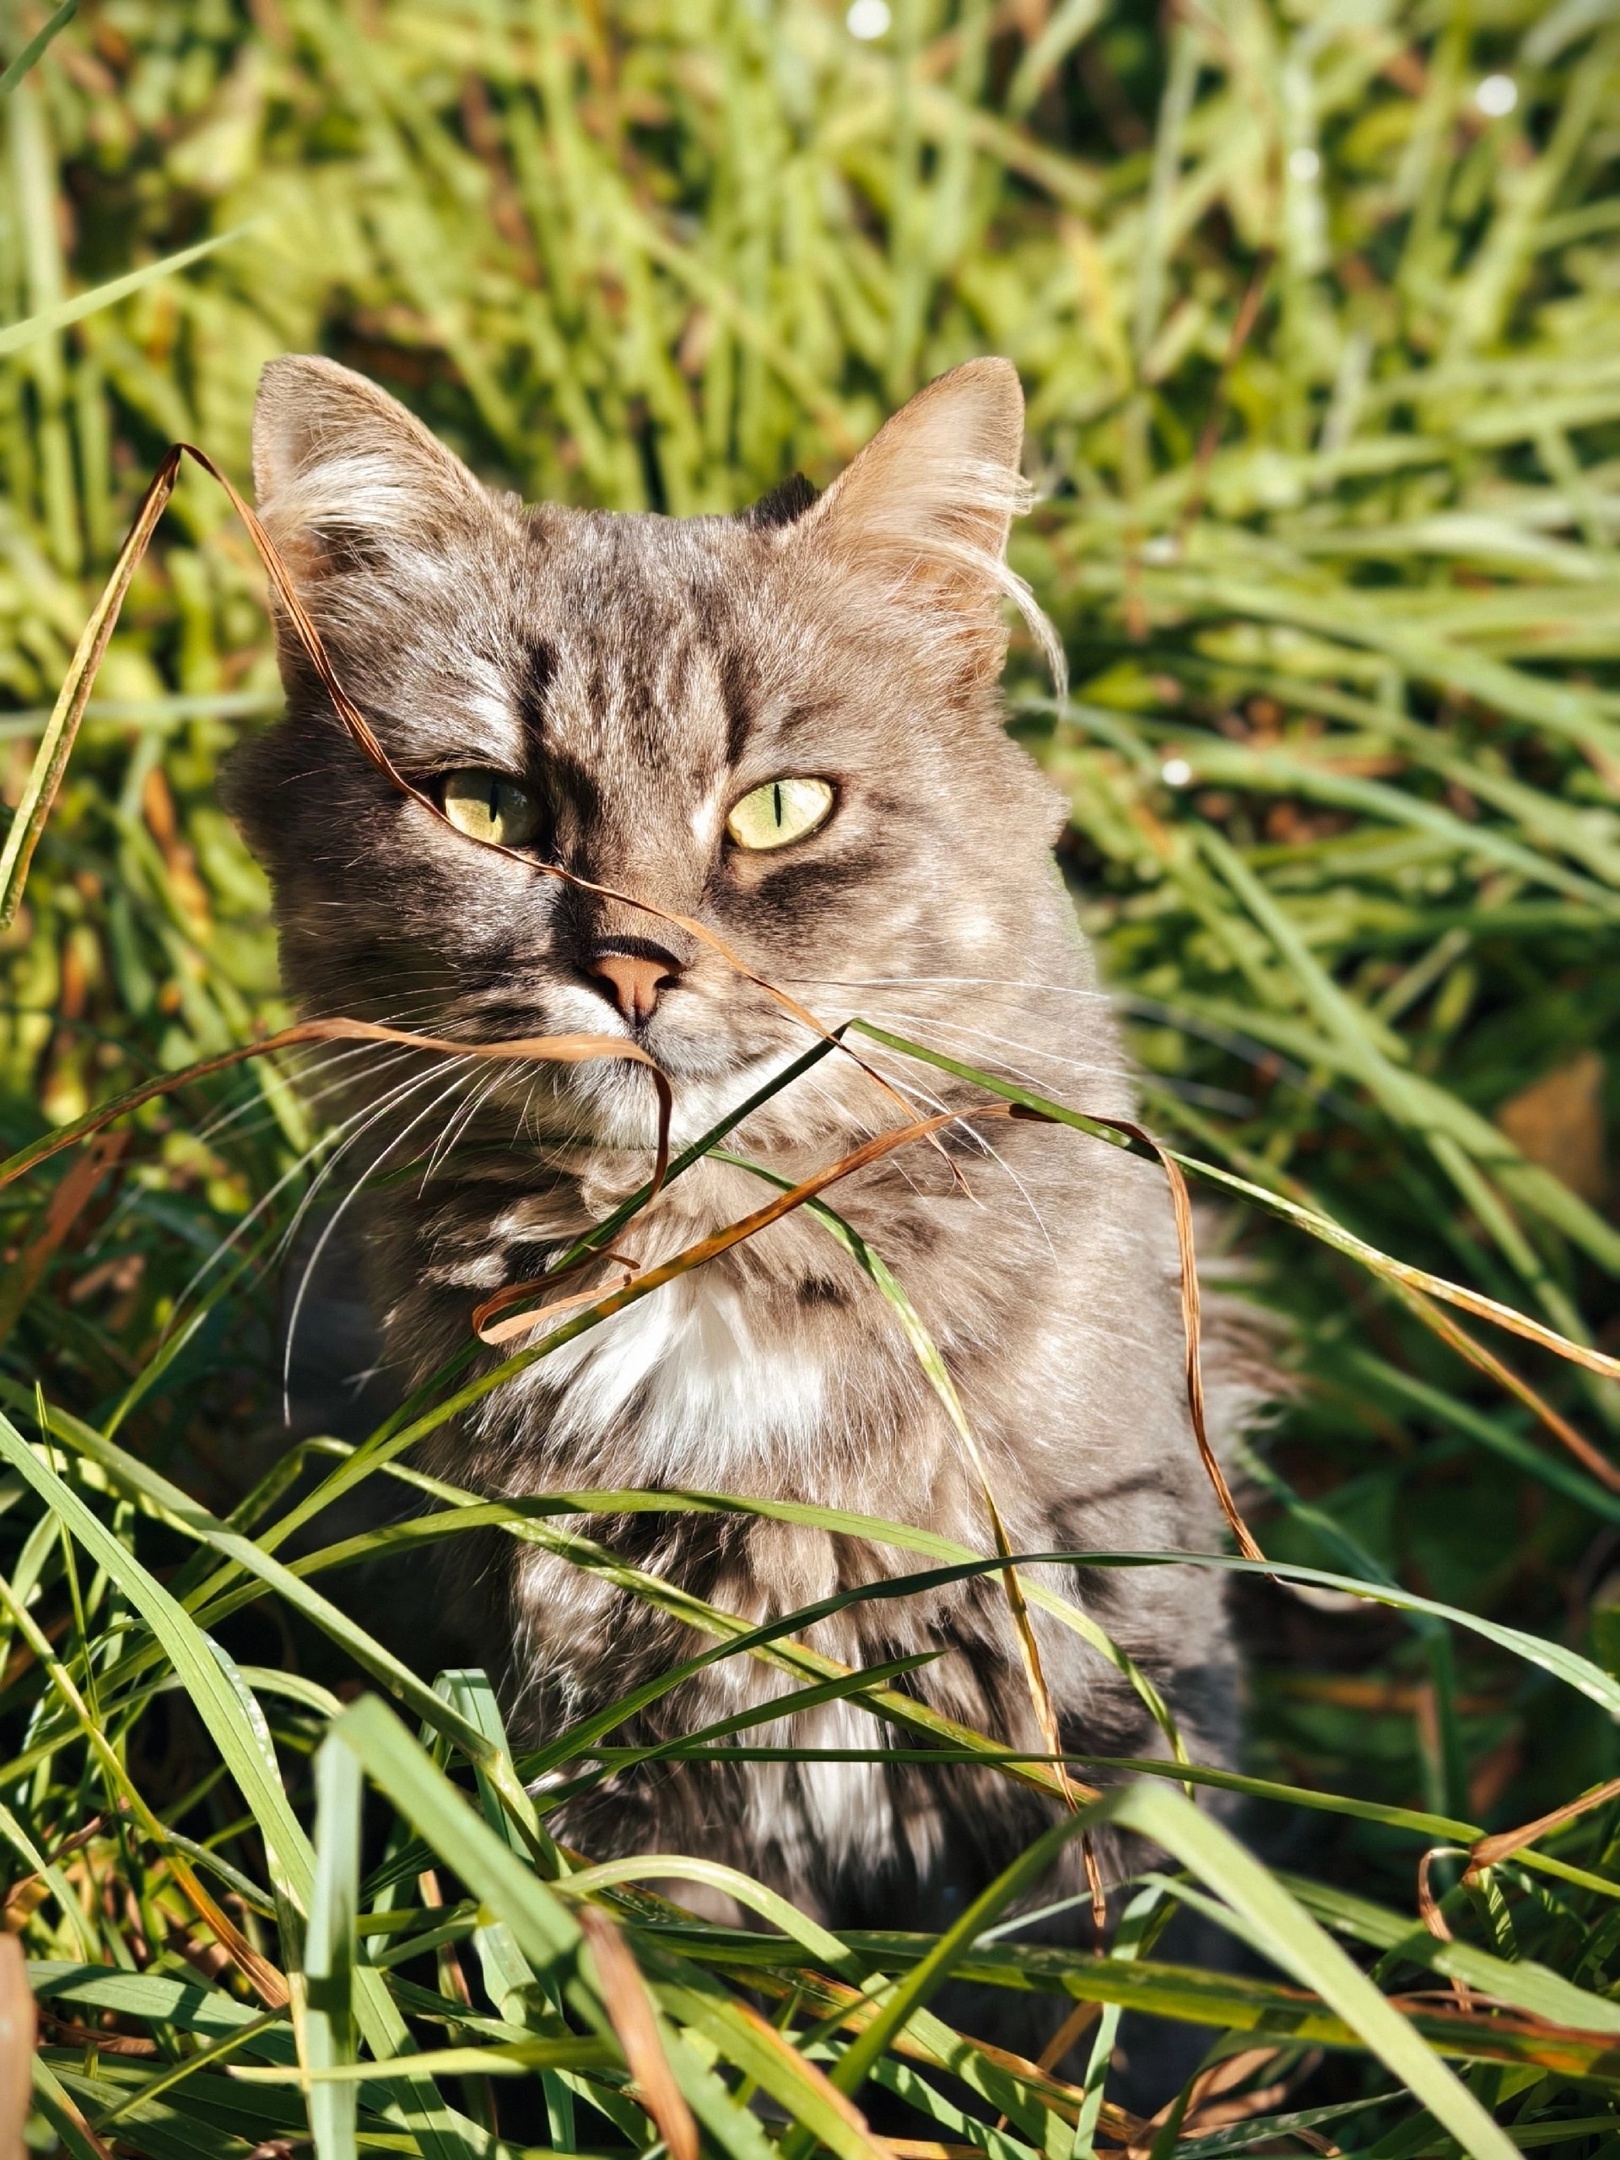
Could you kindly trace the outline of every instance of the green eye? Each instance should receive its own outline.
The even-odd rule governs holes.
[[[503,775],[487,769],[465,769],[450,773],[443,782],[442,801],[445,816],[456,829],[476,841],[510,847],[523,847],[533,840],[541,828],[541,808],[530,793]]]
[[[728,816],[726,830],[735,845],[753,852],[779,848],[806,837],[825,821],[833,806],[833,788],[822,779],[794,776],[771,782],[750,792],[735,805]]]

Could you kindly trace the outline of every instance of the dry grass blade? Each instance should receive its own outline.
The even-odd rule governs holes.
[[[1417,1901],[1420,1917],[1425,1928],[1437,1941],[1450,1944],[1455,1938],[1431,1886],[1430,1875],[1432,1866],[1436,1859],[1455,1855],[1455,1847],[1431,1847],[1420,1856],[1417,1873]],[[1462,1979],[1452,1975],[1449,1982],[1452,1994],[1465,2012],[1473,2009],[1473,1993]]]
[[[172,447],[150,483],[106,585],[84,629],[62,684],[0,856],[0,928],[9,927],[14,920],[37,843],[49,818],[98,671],[112,637],[125,596],[175,486],[182,450]]]
[[[251,1059],[305,1044],[340,1041],[389,1043],[403,1048],[493,1061],[582,1063],[601,1058],[620,1058],[647,1069],[659,1098],[659,1123],[653,1187],[660,1185],[667,1166],[673,1101],[669,1081],[649,1053],[624,1038],[592,1035],[522,1038],[485,1043],[417,1034],[375,1023],[340,1017],[297,1023],[259,1041],[242,1045],[130,1090],[73,1123],[48,1134],[0,1164],[0,1190],[46,1160],[152,1100]]]
[[[985,1503],[998,1556],[1007,1562],[1002,1579],[1023,1665],[1032,1707],[1064,1801],[1071,1813],[1084,1801],[1097,1797],[1096,1789],[1074,1778],[1066,1760],[1058,1719],[1026,1599],[985,1460],[956,1395],[941,1367],[953,1422],[974,1467]],[[1082,1859],[1091,1898],[1093,1926],[1100,1947],[1107,1921],[1106,1898],[1090,1830],[1081,1836]]]
[[[18,1254],[0,1284],[0,1341],[5,1339],[55,1256],[90,1200],[104,1173],[117,1162],[128,1144],[128,1134],[99,1134],[84,1155],[63,1177],[52,1194],[39,1229]]]
[[[991,1518],[998,1555],[1008,1563],[1003,1576],[1010,1609],[1020,1645],[1030,1695],[1045,1748],[1054,1759],[1054,1767],[1067,1805],[1072,1810],[1078,1806],[1080,1795],[1094,1797],[1091,1787],[1076,1787],[1066,1763],[1056,1713],[1017,1569],[1012,1563],[1012,1550],[984,1467],[975,1450],[976,1464]],[[1106,1908],[1100,1906],[1101,1887],[1093,1862],[1088,1871],[1099,1927]]]
[[[1126,2160],[1149,2160],[1158,2145],[1158,2133],[1179,2116],[1178,2142],[1269,2112],[1284,2099],[1298,2078],[1286,2078],[1233,2099],[1224,2098],[1232,2088],[1276,2060],[1280,2051],[1273,2046],[1243,2050],[1201,2071],[1193,2078],[1183,2107],[1180,2097],[1161,2108],[1126,2146]]]
[[[980,2160],[983,2148],[976,2145],[967,2145],[927,2139],[887,2138],[884,2142],[886,2149],[900,2160]]]
[[[1011,1116],[1010,1105],[994,1104],[935,1114],[877,1134],[874,1138],[748,1215],[709,1235],[597,1301],[589,1310],[594,1319],[603,1319],[754,1236],[835,1183],[904,1146],[927,1139],[952,1124],[982,1118]],[[551,1308],[543,1307],[512,1315],[477,1332],[489,1343],[504,1343],[536,1329]],[[488,1301],[476,1311],[487,1311]]]
[[[763,1994],[779,1998],[797,1993],[804,2005],[820,2013],[840,2031],[857,2035],[865,2031],[879,2010],[879,2004],[859,1988],[825,1973],[796,1968],[791,1981],[762,1967],[749,1973],[750,1983]],[[1088,2098],[1085,2090],[1059,2077],[1054,2070],[989,2041],[977,2040],[973,2043],[985,2062],[1039,2094],[1055,2116],[1071,2125]],[[950,2056],[939,2049],[937,2026],[929,2038],[931,2020],[903,2027],[894,2041],[894,2053],[934,2069],[950,2070]],[[1101,2102],[1099,2125],[1117,2142],[1125,2142],[1140,2131],[1141,2119],[1110,2099]],[[1089,2012],[1098,2007],[1090,2003],[1080,2006]]]
[[[1414,1289],[1486,1320],[1604,1378],[1620,1380],[1620,1359],[1595,1347],[1576,1341],[1495,1298],[1383,1252],[1327,1216],[1214,1165],[1177,1153],[1174,1158],[1185,1168],[1251,1200],[1396,1285]]]
[[[1189,1414],[1203,1467],[1243,1557],[1263,1563],[1265,1555],[1243,1519],[1209,1439],[1201,1359],[1201,1315],[1196,1249],[1190,1199],[1178,1156],[1143,1127],[1127,1121],[1093,1115],[1089,1122],[1128,1137],[1138,1151],[1147,1153],[1159,1163],[1169,1185],[1178,1240],[1179,1285],[1183,1320],[1185,1385]],[[1014,1104],[1014,1114],[1042,1116],[1039,1111]]]
[[[637,1965],[616,1926],[598,1910],[585,1905],[575,1914],[595,1962],[599,1991],[633,2077],[636,2095],[656,2123],[673,2160],[698,2160],[699,2142],[696,2123],[673,2075],[659,2032],[653,2005]]]
[[[1083,1799],[1096,1798],[1096,1789],[1073,1778],[1066,1760],[1056,1710],[1046,1676],[1019,1574],[983,1455],[951,1387],[949,1401],[955,1412],[953,1422],[969,1453],[985,1501],[998,1556],[1007,1562],[1002,1578],[1025,1672],[1026,1681],[1036,1720],[1066,1806],[1075,1812]],[[1089,1830],[1081,1836],[1082,1857],[1092,1902],[1093,1926],[1100,1942],[1107,1923],[1106,1897]]]
[[[1077,2001],[1065,2015],[1054,2033],[1043,2047],[1037,2059],[1037,2067],[1043,2071],[1050,2071],[1060,2063],[1079,2038],[1100,2017],[1103,2007],[1100,2002]]]
[[[1610,1491],[1620,1493],[1620,1469],[1514,1370],[1437,1307],[1433,1300],[1397,1281],[1395,1291],[1439,1338],[1527,1407],[1572,1456]]]
[[[14,1934],[0,1934],[0,2160],[27,2160],[23,2134],[32,2099],[31,2065],[37,2022],[34,2000],[30,1990],[22,1947]]]
[[[150,2060],[160,2054],[156,2042],[144,2037],[85,2026],[46,2009],[39,2013],[40,2021],[55,2035],[69,2044],[94,2048],[105,2054]]]
[[[1603,1783],[1577,1798],[1520,1827],[1483,1838],[1470,1850],[1464,1881],[1475,1881],[1487,1869],[1564,1825],[1620,1796],[1620,1777]]]
[[[235,1964],[268,2010],[286,2009],[292,1997],[288,1982],[278,1968],[257,1950],[204,1887],[187,1861],[171,1849],[165,1854],[167,1868],[201,1920],[210,1929],[220,1947]],[[157,1834],[164,1844],[169,1843],[159,1824]]]
[[[1168,1150],[1159,1145],[1149,1134],[1139,1131],[1136,1136],[1147,1140],[1157,1154],[1169,1182],[1178,1237],[1180,1293],[1183,1317],[1186,1392],[1192,1425],[1202,1461],[1223,1512],[1244,1557],[1262,1561],[1266,1557],[1241,1516],[1208,1435],[1200,1353],[1201,1333],[1200,1299],[1191,1206],[1184,1176]]]
[[[492,1347],[577,1307],[591,1303],[599,1293],[595,1285],[551,1301],[521,1314],[511,1326],[493,1326],[498,1315],[583,1268],[600,1263],[614,1263],[623,1271],[625,1287],[639,1274],[639,1263],[610,1245],[579,1254],[548,1275],[505,1286],[473,1309],[470,1325],[480,1341]]]
[[[75,2153],[74,2160],[82,2160],[82,2155],[90,2155],[92,2160],[115,2160],[112,2150],[91,2126],[71,2096],[53,2079],[51,2089],[56,2110],[70,2125],[79,2142],[80,2151]],[[277,2155],[275,2160],[283,2160],[283,2155]]]

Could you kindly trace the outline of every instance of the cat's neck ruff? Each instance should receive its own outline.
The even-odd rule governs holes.
[[[598,1437],[624,1432],[633,1410],[636,1450],[660,1483],[713,1487],[741,1475],[750,1483],[786,1448],[796,1460],[817,1450],[831,1408],[826,1363],[816,1352],[780,1340],[766,1345],[742,1290],[722,1267],[710,1265],[665,1285],[555,1350],[534,1369],[537,1392],[544,1396],[548,1451],[588,1458]]]

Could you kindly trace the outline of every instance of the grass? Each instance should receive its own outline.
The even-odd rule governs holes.
[[[0,1841],[40,2019],[28,2143],[83,2155],[620,2152],[870,2156],[862,2095],[902,2095],[945,2151],[1016,2160],[1336,2148],[1383,2159],[1615,2149],[1620,1975],[1620,1477],[1619,1244],[1603,1147],[1620,952],[1620,35],[1599,9],[1405,0],[1359,9],[1217,0],[1157,22],[1123,4],[896,6],[888,35],[863,44],[814,3],[557,5],[91,0],[3,89],[0,329],[0,784],[15,807],[135,500],[172,439],[191,439],[243,480],[254,376],[273,352],[322,347],[384,380],[486,473],[537,495],[679,512],[737,507],[798,466],[821,480],[915,384],[973,351],[1007,352],[1025,379],[1042,504],[1015,547],[1068,645],[1074,694],[1056,706],[1015,653],[1013,723],[1074,805],[1062,856],[1147,1070],[1148,1119],[1218,1209],[1199,1232],[1287,1322],[1299,1395],[1245,1463],[1241,1502],[1270,1568],[1226,1559],[1253,1648],[1243,1772],[1185,1774],[1248,1797],[1215,1821],[1156,1768],[1066,1812],[1055,1767],[920,1719],[898,1673],[843,1674],[797,1638],[691,1602],[592,1541],[592,1518],[650,1500],[588,1492],[477,1515],[442,1485],[399,1549],[491,1519],[682,1612],[699,1656],[751,1655],[874,1711],[871,1753],[989,1756],[1053,1791],[1053,1831],[948,1937],[841,1935],[735,1881],[750,1929],[704,1927],[644,1886],[671,1863],[589,1868],[556,1852],[534,1776],[626,1762],[613,1711],[515,1761],[481,1675],[412,1673],[327,1594],[384,1533],[347,1536],[326,1511],[364,1478],[414,1481],[408,1443],[455,1400],[456,1374],[357,1450],[319,1441],[280,1460],[246,1501],[234,1466],[275,1427],[276,1245],[322,1164],[317,1115],[270,1056],[192,1080],[0,1186]],[[119,1095],[283,1026],[262,881],[215,801],[219,756],[278,701],[255,556],[219,491],[190,474],[135,576],[0,958],[0,1145],[16,1155]],[[1005,1910],[1099,1811],[1129,1818],[1166,1853],[1099,1956],[1021,1946]],[[1100,2094],[1121,2007],[1160,2009],[1201,2031],[1208,2067],[1162,2123],[1143,2129]],[[929,2003],[947,1972],[1043,1993],[1079,2036],[1059,2078],[955,2033]],[[1209,1910],[1256,1953],[1244,1975],[1185,1972],[1154,1953],[1176,1905]],[[934,1038],[996,1101],[1019,1088],[988,1044]],[[920,1574],[998,1562],[886,1524]],[[682,1752],[770,1753],[743,1727],[690,1737]],[[3,57],[21,59],[48,16],[18,9]],[[663,1509],[760,1505],[665,1494]]]

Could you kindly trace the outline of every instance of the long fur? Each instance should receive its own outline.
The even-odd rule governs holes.
[[[1136,1099],[1114,1020],[1050,854],[1062,807],[1000,723],[1005,598],[1055,646],[1003,550],[1024,501],[1019,385],[1005,361],[978,361],[939,380],[894,418],[823,496],[785,488],[754,516],[676,521],[522,505],[491,493],[381,391],[326,361],[294,358],[266,370],[254,437],[258,501],[353,694],[402,770],[422,781],[469,764],[517,777],[546,803],[552,858],[580,876],[710,925],[747,964],[831,1023],[878,1006],[897,1030],[1126,1118]],[[901,1280],[948,1361],[1015,1546],[1027,1550],[1216,1549],[1220,1529],[1187,1422],[1172,1213],[1155,1170],[1079,1134],[1016,1121],[889,1158],[832,1197]],[[989,1551],[983,1492],[885,1300],[821,1225],[801,1212],[539,1362],[434,1442],[442,1470],[489,1493],[682,1485],[822,1503],[909,1523]],[[604,939],[657,950],[679,974],[638,1036],[674,1082],[678,1141],[699,1133],[807,1046],[802,1024],[681,929],[466,842],[377,776],[340,731],[295,642],[282,639],[290,709],[238,773],[238,810],[274,877],[285,976],[305,1006],[367,1014],[424,994],[442,1035],[631,1031],[586,961]],[[644,1074],[603,1065],[497,1071],[456,1103],[425,1173],[360,1200],[370,1292],[399,1381],[415,1383],[465,1343],[475,1302],[527,1278],[647,1175],[655,1106]],[[950,1910],[1047,1819],[1047,1803],[996,1776],[857,1764],[661,1767],[607,1781],[569,1808],[565,1829],[592,1853],[684,1849],[720,1856],[840,1917]],[[692,1651],[693,1635],[590,1570],[506,1543],[488,1561],[489,1648],[519,1732],[547,1736]],[[935,1707],[1026,1748],[1041,1744],[1001,1586],[990,1580],[847,1608],[810,1639],[851,1666],[938,1650],[910,1685]],[[916,1565],[892,1549],[772,1521],[639,1515],[592,1528],[615,1552],[755,1621]],[[1164,1691],[1196,1755],[1219,1759],[1232,1737],[1236,1666],[1213,1570],[1051,1570]],[[837,1054],[749,1119],[732,1145],[783,1175],[803,1176],[898,1118],[893,1099]],[[1036,1622],[1066,1745],[1101,1755],[1156,1752],[1161,1736],[1120,1671],[1068,1630]],[[702,1163],[624,1235],[643,1267],[759,1204],[763,1188],[741,1169]],[[831,780],[835,814],[797,846],[751,856],[726,843],[725,813],[748,788],[793,773]],[[747,1658],[718,1663],[638,1716],[620,1737],[665,1739],[781,1693],[782,1676]],[[1252,1416],[1266,1377],[1234,1330],[1208,1345],[1209,1399],[1218,1433]],[[837,1705],[799,1720],[798,1738],[848,1747],[880,1738],[865,1713]],[[885,1076],[921,1106],[974,1099],[946,1074],[880,1056]],[[409,1112],[384,1106],[371,1144],[386,1150]],[[363,1104],[366,1067],[338,1070]]]

